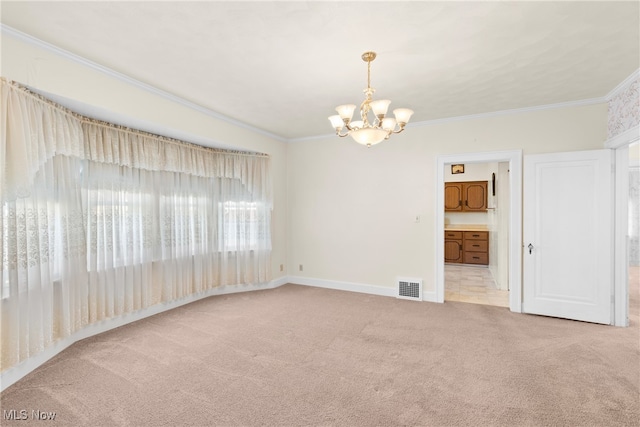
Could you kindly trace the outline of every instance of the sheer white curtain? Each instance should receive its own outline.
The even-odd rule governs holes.
[[[211,150],[82,118],[16,84],[2,79],[0,173],[0,197],[2,208],[0,258],[2,262],[0,304],[0,366],[3,371],[44,350],[57,340],[68,336],[89,324],[202,292],[217,286],[268,282],[270,278],[270,243],[271,187],[268,156]]]
[[[57,339],[67,336],[87,324],[86,251],[80,183],[79,176],[81,160],[62,156],[56,156],[42,166],[33,179],[30,196],[3,202],[1,234],[2,238],[2,260],[1,323],[2,365],[3,369],[45,349]]]

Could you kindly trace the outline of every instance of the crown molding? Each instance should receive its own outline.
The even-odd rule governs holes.
[[[329,134],[318,135],[314,136],[302,137],[288,139],[287,142],[291,143],[295,143],[308,142],[319,140],[326,139],[337,136],[334,132]]]
[[[9,36],[63,58],[99,72],[120,81],[157,96],[199,112],[205,115],[233,125],[274,139],[283,142],[289,141],[283,137],[226,116],[216,112],[210,109],[165,91],[116,71],[51,44],[15,29],[5,24],[0,23],[0,34]]]
[[[640,69],[637,69],[608,93],[605,97],[607,101],[611,100],[613,98],[628,87],[632,82],[640,78]]]
[[[483,113],[429,120],[425,121],[408,123],[405,128],[411,128],[435,125],[450,123],[475,119],[479,119],[503,116],[563,108],[586,106],[597,104],[603,104],[608,102],[608,98],[603,97],[559,103],[505,110]],[[315,136],[305,137],[290,139],[287,142],[295,143],[300,142],[306,142],[328,138],[335,136],[335,133]]]
[[[637,125],[605,141],[605,147],[611,149],[615,149],[632,144],[636,142],[640,141],[640,125]]]
[[[550,110],[554,109],[574,107],[587,106],[596,104],[607,103],[607,99],[601,97],[582,100],[528,107],[491,112],[437,119],[407,124],[407,128],[426,126],[477,119],[496,117],[533,112]]]
[[[294,138],[286,138],[223,115],[200,105],[135,79],[41,40],[17,30],[4,24],[0,23],[0,32],[86,67],[97,71],[115,79],[124,82],[140,89],[199,112],[205,115],[253,132],[263,135],[281,142],[290,143],[307,142],[329,138],[336,135],[332,133],[328,134]],[[410,128],[435,125],[469,120],[487,118],[562,108],[584,106],[602,103],[606,103],[624,89],[636,79],[640,78],[640,68],[629,76],[603,97],[574,101],[536,106],[459,116],[410,123],[405,127]]]

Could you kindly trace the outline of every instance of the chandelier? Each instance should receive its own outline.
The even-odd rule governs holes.
[[[328,118],[339,137],[351,136],[358,143],[370,147],[387,139],[394,133],[399,133],[403,131],[413,112],[410,108],[399,108],[392,111],[396,118],[386,116],[391,100],[372,100],[372,96],[375,91],[370,84],[370,75],[371,63],[376,57],[376,52],[365,52],[362,56],[362,60],[367,62],[367,87],[364,91],[366,97],[360,106],[360,112],[361,120],[351,121],[356,105],[347,104],[336,107],[337,114]],[[369,112],[373,113],[374,117],[373,121],[369,121]],[[343,134],[342,129],[347,129]]]

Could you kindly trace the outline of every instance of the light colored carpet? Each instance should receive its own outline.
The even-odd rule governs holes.
[[[76,343],[1,394],[1,410],[28,410],[28,421],[1,421],[2,425],[128,426],[239,425],[297,426],[302,425],[381,426],[410,425],[439,426],[636,426],[640,424],[640,353],[637,285],[633,288],[631,301],[632,327],[619,328],[551,318],[511,313],[505,308],[455,302],[432,304],[287,284],[275,290],[212,297]],[[55,421],[34,421],[30,411],[56,412]]]

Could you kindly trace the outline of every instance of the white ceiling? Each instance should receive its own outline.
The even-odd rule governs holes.
[[[612,89],[640,67],[640,1],[623,2],[285,2],[271,1],[251,2],[126,2],[105,1],[73,2],[13,2],[1,0],[1,22],[10,27],[214,111],[288,140],[332,133],[328,119],[337,104],[362,102],[366,82],[366,63],[359,58],[367,50],[375,50],[379,56],[372,64],[372,87],[377,89],[375,97],[392,99],[391,107],[407,107],[416,110],[411,122],[424,121],[605,97]]]

